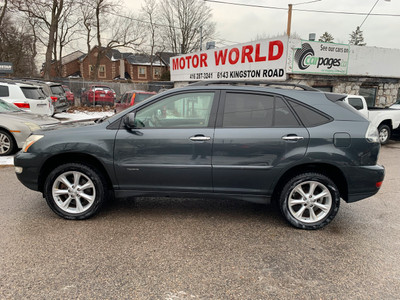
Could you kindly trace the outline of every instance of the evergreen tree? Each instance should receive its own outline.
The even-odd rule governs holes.
[[[366,46],[366,43],[364,43],[363,31],[361,31],[359,26],[357,26],[356,31],[353,31],[351,35],[350,33],[350,37],[349,44],[351,45]]]
[[[334,38],[330,33],[326,32],[324,34],[320,36],[319,41],[322,42],[333,42],[334,40]]]

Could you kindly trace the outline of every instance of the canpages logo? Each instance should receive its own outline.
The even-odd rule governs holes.
[[[312,66],[316,66],[317,69],[322,66],[328,68],[326,69],[330,69],[333,67],[341,67],[341,58],[321,57],[316,57],[313,49],[309,43],[304,43],[301,49],[296,50],[294,59],[298,65],[299,69],[304,70]]]

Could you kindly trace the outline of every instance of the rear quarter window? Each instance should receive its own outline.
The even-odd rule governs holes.
[[[44,99],[43,95],[39,89],[37,88],[25,87],[21,87],[21,89],[25,97],[29,99],[38,100]]]
[[[300,104],[294,101],[288,100],[288,101],[302,122],[306,127],[313,127],[328,123],[332,120],[330,117],[324,114],[323,113],[305,105]]]
[[[8,86],[0,86],[0,97],[8,97],[9,95],[9,90]]]

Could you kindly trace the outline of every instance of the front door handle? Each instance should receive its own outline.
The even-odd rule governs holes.
[[[211,140],[211,137],[209,137],[201,135],[195,135],[197,136],[193,136],[189,138],[190,140],[198,142],[201,141],[207,141]]]
[[[305,138],[300,136],[294,135],[286,135],[288,136],[283,136],[282,139],[286,141],[297,141],[302,140]]]

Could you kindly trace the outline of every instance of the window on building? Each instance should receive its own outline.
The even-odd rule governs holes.
[[[360,86],[359,94],[365,98],[368,107],[374,107],[376,106],[375,101],[376,103],[377,87],[373,87],[363,86],[361,88]]]
[[[154,67],[153,70],[153,78],[156,79],[160,78],[161,74],[161,69],[156,67]]]
[[[396,104],[399,104],[400,102],[400,89],[399,87],[398,91]]]
[[[138,77],[141,78],[145,78],[147,77],[146,72],[146,67],[138,67]]]
[[[315,88],[321,91],[326,92],[331,92],[333,91],[333,87],[331,86],[312,86]]]
[[[98,71],[98,77],[101,78],[105,78],[106,76],[106,66],[104,65],[100,65]]]

